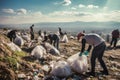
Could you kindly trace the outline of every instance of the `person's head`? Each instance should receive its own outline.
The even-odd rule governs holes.
[[[31,27],[30,25],[30,29],[33,29],[34,25],[33,23]]]
[[[44,33],[45,34],[47,34],[45,30]]]
[[[67,35],[66,31],[64,34],[65,35]]]
[[[81,37],[85,35],[85,33],[81,32],[77,35],[77,37],[78,41]]]
[[[32,27],[34,27],[34,24],[32,24]]]

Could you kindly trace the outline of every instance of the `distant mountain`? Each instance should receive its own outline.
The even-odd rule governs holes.
[[[91,31],[95,30],[100,31],[107,32],[114,29],[120,29],[120,22],[112,22],[114,21],[107,22],[85,22],[77,21],[75,22],[57,22],[53,23],[52,21],[52,23],[48,22],[42,23],[35,23],[35,27],[34,27],[36,31],[41,30],[39,29],[43,30],[54,31],[58,30],[58,27],[60,27],[64,30],[62,31],[73,32],[78,32],[83,30],[87,31]],[[29,27],[33,24],[11,24],[7,25],[0,25],[0,28],[12,28],[25,29],[29,29]]]

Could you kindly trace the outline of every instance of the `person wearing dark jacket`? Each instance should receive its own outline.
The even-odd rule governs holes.
[[[52,45],[58,49],[59,49],[59,36],[56,34],[49,34],[48,37],[50,41],[50,44],[54,44]]]
[[[93,47],[91,59],[91,71],[86,74],[88,74],[94,76],[95,76],[95,67],[96,63],[95,62],[97,58],[98,60],[99,61],[101,66],[103,69],[102,73],[106,75],[108,75],[108,71],[106,66],[102,58],[104,54],[105,49],[106,47],[105,40],[97,34],[93,33],[87,34],[83,33],[79,33],[77,37],[79,40],[81,36],[82,38],[82,46],[81,51],[79,55],[80,57],[83,53],[84,51],[85,53],[85,46],[87,42],[89,45],[88,49],[87,50],[88,54],[89,53],[93,45]]]
[[[12,41],[16,38],[16,34],[17,30],[10,30],[12,31],[8,32],[7,36],[10,40],[11,41]]]
[[[60,36],[63,36],[64,35],[61,28],[59,26],[59,32]]]
[[[33,31],[34,23],[31,27],[30,25],[30,30],[31,40],[34,40],[34,29]]]
[[[112,39],[110,44],[110,48],[114,42],[114,44],[113,47],[116,48],[116,45],[118,40],[117,39],[119,38],[120,34],[118,29],[114,29],[116,30],[113,30],[111,34],[112,34]]]

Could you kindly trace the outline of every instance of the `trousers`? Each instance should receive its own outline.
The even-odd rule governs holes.
[[[95,72],[95,67],[96,63],[95,62],[97,58],[100,63],[101,67],[102,67],[104,72],[108,73],[107,67],[106,66],[102,58],[106,47],[105,42],[104,42],[99,45],[95,47],[94,48],[92,52],[91,61],[91,72]]]

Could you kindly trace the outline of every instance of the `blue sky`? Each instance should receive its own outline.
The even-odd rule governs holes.
[[[101,22],[108,21],[116,21],[120,22],[120,0],[0,0],[0,24],[15,24],[30,23],[47,22],[65,22],[82,21],[88,22],[95,21]]]

